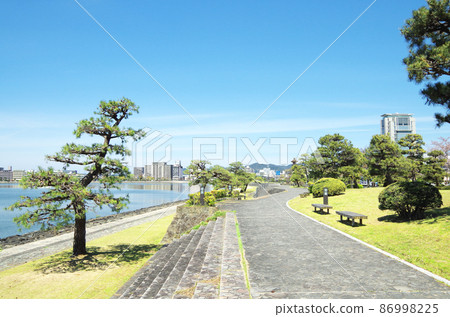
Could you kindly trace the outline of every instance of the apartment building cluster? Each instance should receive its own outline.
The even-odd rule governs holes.
[[[7,167],[9,168],[0,167],[0,181],[12,182],[13,181],[20,181],[25,175],[34,171],[35,170],[13,170],[11,166]],[[68,170],[65,168],[63,168],[62,173],[72,174],[76,175],[78,171],[74,170]]]
[[[149,165],[145,165],[145,167],[134,167],[134,176],[137,178],[151,178],[155,180],[175,180],[173,181],[181,180],[185,179],[183,172],[185,171],[181,165],[181,161],[175,161],[174,165],[167,164],[166,162],[154,162]]]
[[[7,167],[9,168],[0,167],[0,181],[8,181],[6,182],[14,181],[18,181],[20,180],[26,175],[27,171],[23,170],[13,170],[11,166]]]

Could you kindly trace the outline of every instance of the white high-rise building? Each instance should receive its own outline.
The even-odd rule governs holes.
[[[396,113],[394,114],[385,114],[381,115],[382,119],[381,120],[381,134],[389,136],[392,140],[396,142],[405,136],[409,134],[416,134],[416,129],[415,118],[412,118],[413,114],[402,114]]]
[[[172,165],[167,165],[167,163],[165,162],[154,162],[150,165],[146,165],[144,169],[144,176],[147,177],[152,177],[156,180],[171,180],[172,178]]]

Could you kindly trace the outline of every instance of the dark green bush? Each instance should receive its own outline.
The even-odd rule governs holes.
[[[313,197],[322,197],[323,195],[323,188],[326,187],[328,188],[328,196],[332,196],[340,194],[345,192],[346,188],[346,187],[345,183],[340,180],[332,178],[323,178],[319,180],[312,186],[312,187],[311,191],[313,195]]]
[[[434,186],[424,182],[420,182],[400,182],[392,184],[387,187],[380,193],[378,198],[379,202],[379,209],[384,210],[392,210],[396,212],[400,218],[412,220],[424,218],[424,213],[426,209],[434,208],[438,208],[442,206],[442,197],[438,189]]]
[[[190,206],[195,205],[200,205],[200,192],[197,193],[189,195],[189,199],[186,203],[186,205]],[[205,205],[210,206],[215,206],[216,199],[212,193],[210,192],[206,192],[204,196],[204,199]]]

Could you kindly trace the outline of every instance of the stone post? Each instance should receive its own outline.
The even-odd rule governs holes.
[[[328,188],[324,187],[326,188],[323,188],[323,203],[324,205],[328,205]]]

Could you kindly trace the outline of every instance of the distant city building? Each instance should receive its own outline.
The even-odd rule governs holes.
[[[276,176],[276,172],[273,170],[269,168],[264,168],[260,170],[258,171],[260,172],[256,173],[256,176],[260,176],[266,178],[275,178]]]
[[[416,128],[415,119],[412,114],[402,114],[396,113],[394,114],[385,114],[381,115],[382,119],[381,120],[381,134],[388,135],[391,139],[396,142],[405,136],[409,134],[416,134]]]
[[[144,176],[144,167],[135,167],[133,173],[135,178],[139,178]]]
[[[155,162],[150,165],[146,165],[145,167],[144,174],[145,177],[151,177],[156,180],[172,180],[172,165],[169,165],[165,162]]]
[[[13,174],[12,167],[10,167],[6,170],[2,167],[0,167],[0,181],[12,181],[13,177]]]
[[[12,180],[13,179],[15,181],[21,180],[27,173],[25,170],[13,170]]]
[[[144,177],[150,177],[156,180],[185,180],[184,174],[184,170],[181,165],[181,161],[175,161],[175,165],[170,165],[165,162],[154,162],[149,165],[145,165],[145,167],[135,167],[134,172],[135,177],[138,177],[139,173],[142,173]]]
[[[246,166],[245,169],[246,172],[249,173],[255,173],[255,171],[250,166]]]
[[[175,161],[175,163],[172,167],[172,180],[184,180],[184,170],[182,166],[181,165],[181,161]]]

